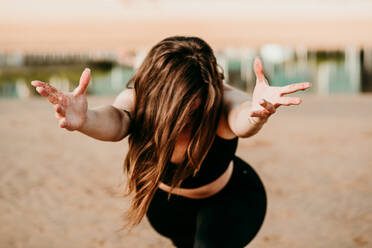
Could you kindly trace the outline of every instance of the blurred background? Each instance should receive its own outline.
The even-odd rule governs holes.
[[[0,166],[0,247],[173,247],[169,241],[155,233],[146,220],[131,234],[123,234],[115,231],[121,224],[120,215],[128,206],[129,199],[117,197],[113,192],[123,180],[121,167],[127,150],[126,140],[118,143],[99,142],[76,132],[68,132],[58,127],[52,106],[36,93],[30,82],[35,79],[48,82],[63,91],[72,91],[78,84],[81,73],[88,66],[92,72],[92,79],[88,89],[89,107],[111,104],[117,94],[121,92],[152,46],[168,36],[181,35],[199,36],[211,45],[219,63],[224,70],[227,83],[249,93],[253,91],[255,80],[252,63],[255,56],[261,56],[270,85],[280,86],[303,81],[311,82],[313,86],[304,92],[295,93],[305,100],[300,106],[281,107],[258,135],[248,139],[241,139],[237,154],[249,162],[262,178],[267,190],[269,201],[267,217],[261,231],[248,247],[372,247],[372,115],[372,0],[366,0],[263,0],[259,1],[245,0],[177,0],[77,0],[53,1],[49,0],[17,1],[0,0],[0,155],[2,159]]]

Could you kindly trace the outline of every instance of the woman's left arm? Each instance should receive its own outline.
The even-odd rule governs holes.
[[[264,75],[261,59],[257,57],[254,63],[254,69],[256,76],[256,83],[252,97],[245,93],[229,86],[225,84],[225,96],[227,119],[228,124],[231,130],[236,136],[244,138],[252,136],[258,132],[271,115],[275,113],[277,108],[282,105],[288,106],[293,105],[298,105],[303,101],[298,97],[283,97],[284,95],[307,89],[311,87],[311,83],[306,82],[287,85],[288,86],[278,87],[270,86]]]

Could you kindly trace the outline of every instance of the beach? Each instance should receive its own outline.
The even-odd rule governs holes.
[[[261,230],[248,247],[372,247],[372,179],[372,94],[327,96],[301,95],[303,102],[300,106],[280,107],[256,136],[239,140],[237,155],[252,165],[265,184],[268,200],[267,214]],[[130,248],[173,247],[170,241],[156,233],[145,218],[130,234],[117,231],[123,223],[121,216],[128,207],[131,199],[121,197],[118,193],[123,187],[124,177],[122,168],[127,149],[127,139],[117,142],[101,142],[76,131],[72,132],[59,128],[53,106],[40,96],[28,99],[0,99],[0,183],[0,247],[17,248],[21,247],[36,248],[126,247]],[[115,96],[88,96],[89,108],[113,103]]]

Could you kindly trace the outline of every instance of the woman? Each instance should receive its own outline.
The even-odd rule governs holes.
[[[121,92],[113,104],[92,109],[87,108],[86,92],[90,79],[90,72],[87,68],[83,73],[78,87],[72,93],[63,93],[51,86],[39,81],[33,81],[32,85],[54,105],[59,126],[71,131],[77,130],[94,138],[106,141],[118,141],[129,135],[129,150],[124,163],[124,170],[128,175],[127,189],[133,198],[128,214],[128,227],[136,226],[146,214],[153,228],[163,235],[170,238],[176,247],[244,247],[254,238],[261,226],[266,212],[266,196],[264,188],[258,176],[250,166],[235,155],[238,139],[249,137],[257,133],[272,114],[282,105],[297,105],[301,103],[301,99],[297,97],[282,97],[286,94],[309,88],[311,83],[299,83],[281,87],[270,87],[264,76],[262,64],[259,58],[255,59],[254,68],[257,80],[252,99],[246,94],[223,83],[223,75],[220,71],[211,47],[200,38],[176,36],[167,38],[155,45],[150,51],[128,85],[134,86]]]

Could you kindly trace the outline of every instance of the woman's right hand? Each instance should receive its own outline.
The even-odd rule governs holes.
[[[50,103],[54,104],[56,118],[58,119],[59,125],[61,128],[65,128],[70,131],[78,130],[82,128],[87,118],[87,111],[88,105],[86,95],[86,90],[90,81],[90,71],[87,67],[83,72],[80,79],[79,86],[75,88],[73,92],[68,92],[64,93],[58,90],[49,84],[39,81],[32,81],[31,84],[35,87],[37,92],[41,95],[46,97]]]

